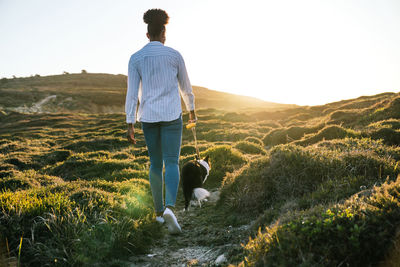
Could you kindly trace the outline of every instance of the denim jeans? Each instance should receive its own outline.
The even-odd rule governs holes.
[[[171,121],[150,123],[142,122],[142,127],[150,159],[149,179],[154,203],[155,210],[158,214],[164,211],[165,206],[175,206],[180,177],[179,172],[179,159],[182,136],[182,118],[181,115],[178,119]],[[165,181],[165,205],[164,207],[163,186]],[[163,166],[165,166],[165,176],[163,179]]]

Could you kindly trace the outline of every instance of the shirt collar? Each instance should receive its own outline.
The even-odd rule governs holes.
[[[160,45],[163,46],[164,44],[158,41],[150,41],[146,46],[150,45],[153,46],[153,45],[160,46]]]

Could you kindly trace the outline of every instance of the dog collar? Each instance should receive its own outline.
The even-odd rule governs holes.
[[[206,180],[209,174],[210,169],[209,165],[206,161],[202,160],[198,160],[199,165],[200,164],[206,169],[207,173],[205,178],[203,182],[203,184]]]

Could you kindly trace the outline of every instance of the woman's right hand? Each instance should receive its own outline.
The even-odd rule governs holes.
[[[136,140],[134,134],[134,125],[130,123],[129,122],[127,132],[127,136],[128,142],[133,143],[131,144],[136,144]]]
[[[195,111],[193,110],[191,111],[190,111],[189,115],[189,119],[188,123],[193,123],[197,122],[197,118],[195,114]]]

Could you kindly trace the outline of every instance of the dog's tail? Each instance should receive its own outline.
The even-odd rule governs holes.
[[[210,194],[206,189],[202,188],[195,188],[194,191],[194,195],[197,200],[200,201],[210,196]]]

